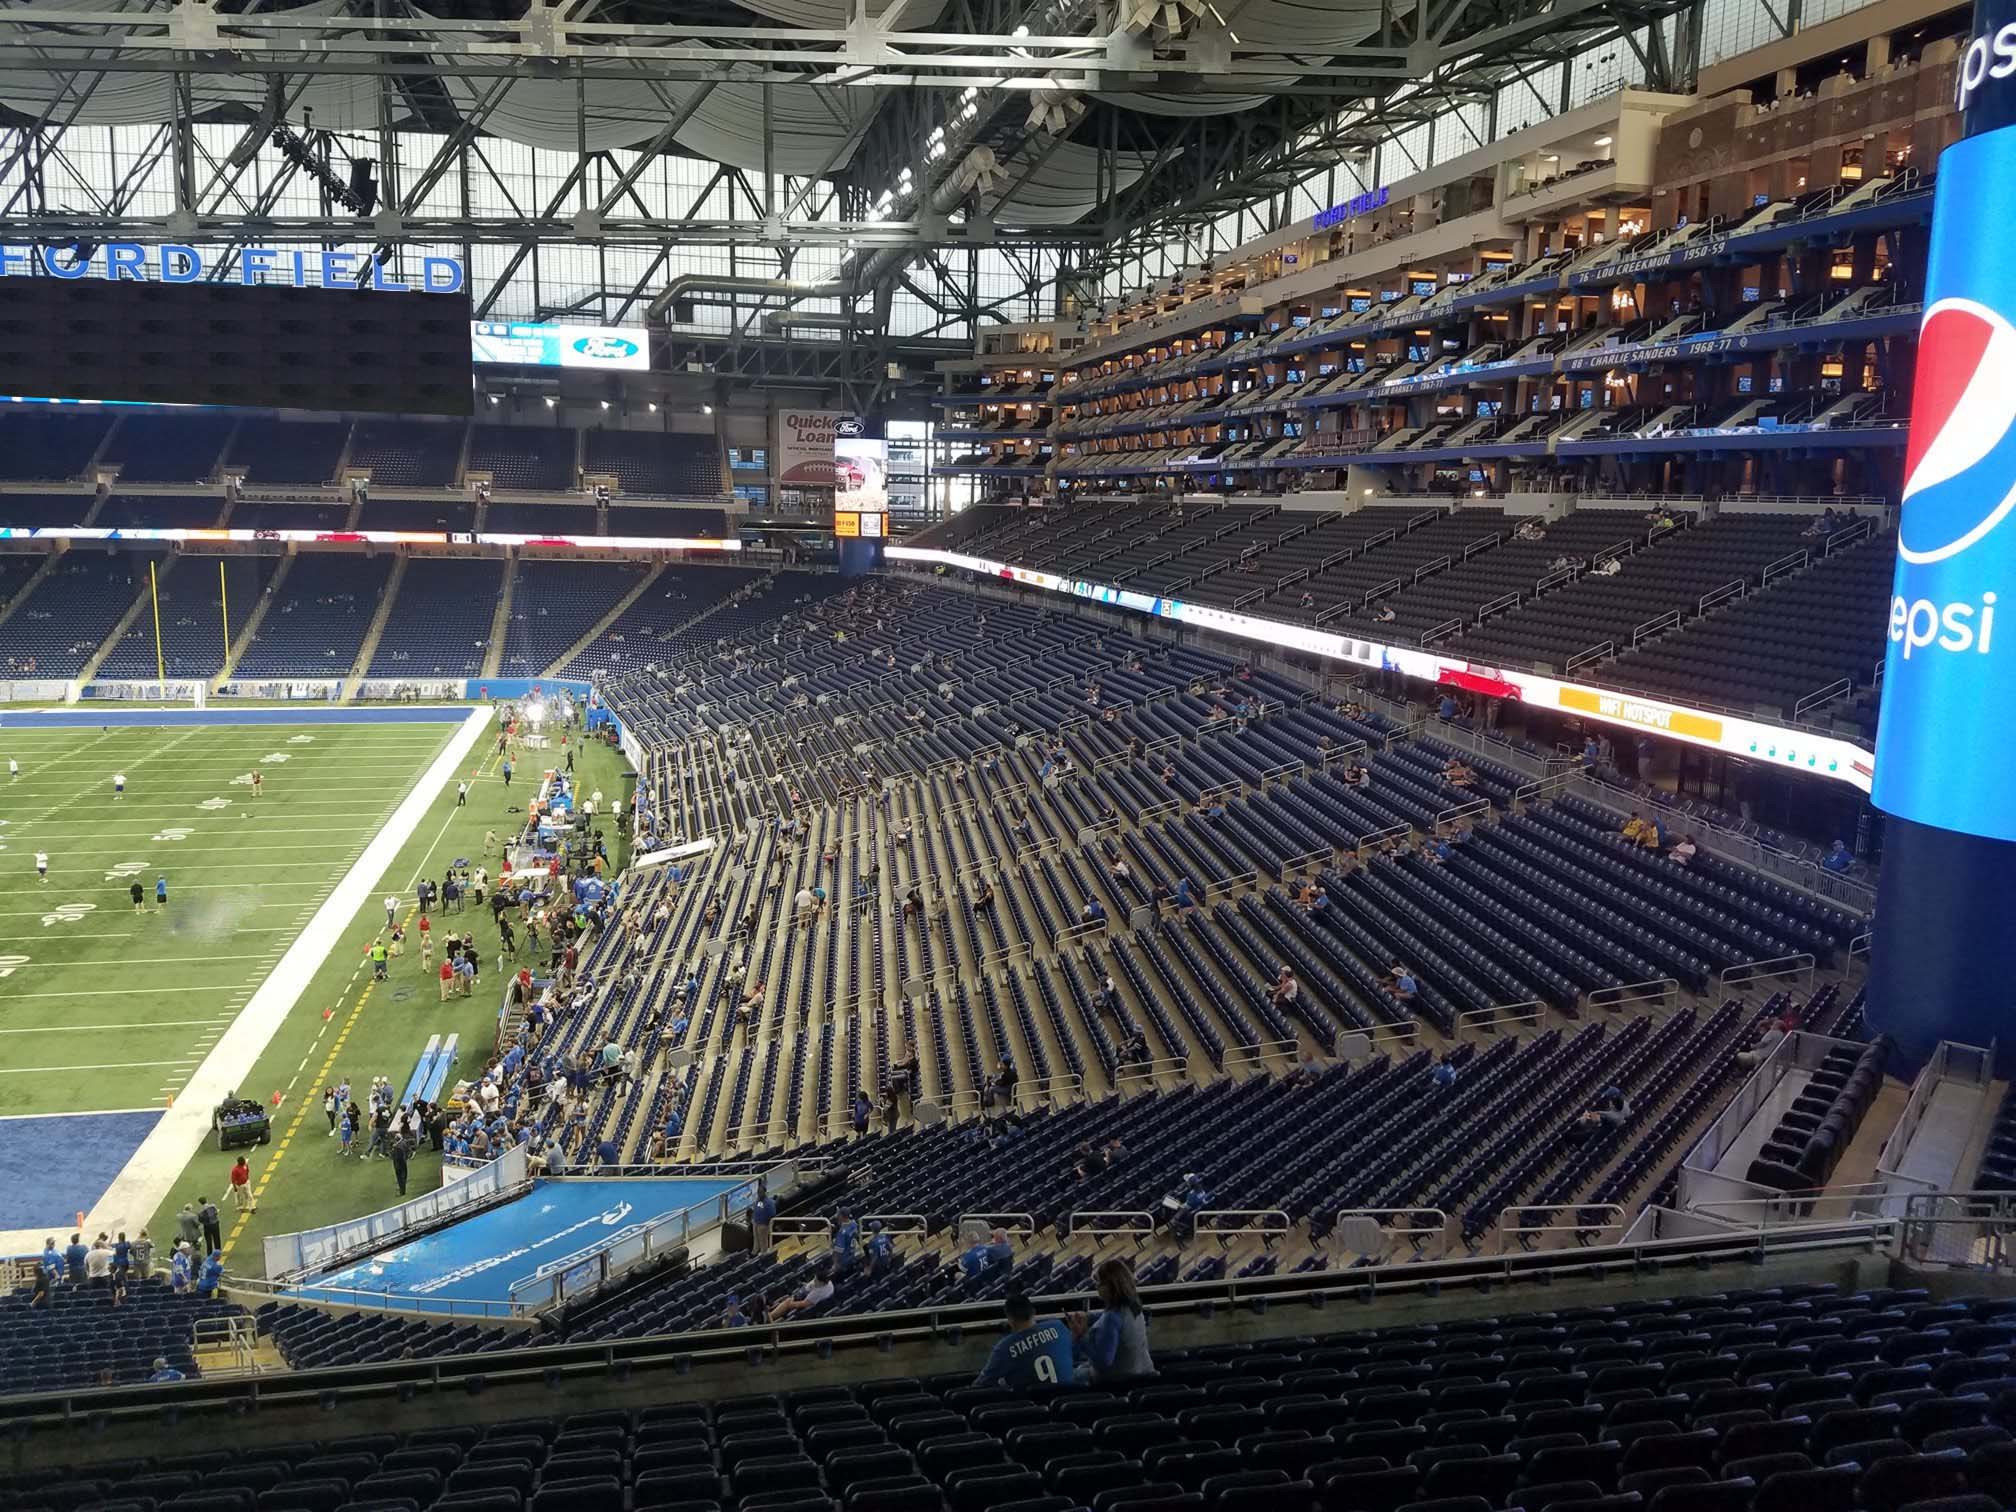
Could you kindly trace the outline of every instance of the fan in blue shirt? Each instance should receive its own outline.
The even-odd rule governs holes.
[[[1069,1330],[1059,1319],[1036,1320],[1029,1297],[1018,1293],[1006,1298],[1005,1309],[1011,1331],[997,1342],[974,1383],[980,1386],[999,1385],[1018,1389],[1073,1382],[1073,1340]]]

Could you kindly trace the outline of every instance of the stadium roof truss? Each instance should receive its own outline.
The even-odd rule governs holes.
[[[1455,111],[1467,150],[1495,139],[1501,93],[1550,69],[1561,78],[1547,112],[1567,108],[1565,58],[1619,44],[1636,54],[1635,79],[1684,89],[1697,62],[1701,0],[1336,0],[1315,8],[1274,0],[873,0],[699,0],[567,0],[509,16],[424,14],[402,0],[309,0],[293,9],[257,9],[261,0],[0,0],[0,242],[186,241],[229,251],[251,243],[464,251],[479,312],[517,318],[568,313],[609,322],[665,310],[668,285],[715,312],[702,343],[848,345],[865,362],[970,339],[979,323],[1054,316],[1061,278],[1093,283],[1153,251],[1221,252],[1226,214],[1260,232],[1293,223],[1314,172],[1350,194],[1382,142]],[[365,212],[344,199],[340,160],[371,157],[376,200]],[[608,265],[558,279],[535,276],[563,250]],[[540,156],[536,176],[499,161],[529,144]],[[85,157],[110,125],[121,129],[121,151]],[[654,165],[676,156],[694,170],[674,184]],[[1313,11],[1329,30],[1314,38],[1293,31]],[[205,258],[217,277],[235,276],[230,255]]]

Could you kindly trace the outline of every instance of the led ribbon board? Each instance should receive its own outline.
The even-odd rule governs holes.
[[[1396,646],[1312,627],[1271,620],[938,550],[892,546],[885,551],[890,560],[959,568],[1013,583],[1153,615],[1199,628],[1369,668],[1396,670],[1404,675],[1484,696],[1505,698],[1616,727],[1647,732],[1736,756],[1839,780],[1867,794],[1872,785],[1875,764],[1870,753],[1848,740],[1497,666],[1448,657],[1418,647]]]

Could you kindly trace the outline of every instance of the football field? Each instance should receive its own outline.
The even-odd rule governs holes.
[[[0,799],[0,1116],[139,1110],[165,1107],[453,732],[453,725],[366,725],[0,730],[0,748],[21,766]],[[48,879],[36,876],[35,853],[48,854]],[[127,775],[125,796],[114,797],[114,773]],[[143,902],[137,913],[129,889],[142,886]]]

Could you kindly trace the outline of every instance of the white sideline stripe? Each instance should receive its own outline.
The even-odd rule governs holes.
[[[174,1102],[87,1215],[87,1225],[132,1227],[157,1211],[210,1133],[211,1110],[231,1091],[247,1081],[258,1060],[323,963],[332,956],[351,920],[377,895],[380,881],[486,730],[492,711],[481,707],[472,710],[399,805],[388,824],[377,833],[255,993],[225,1035],[185,1083]],[[39,1231],[0,1232],[0,1253],[36,1253],[40,1247]]]

